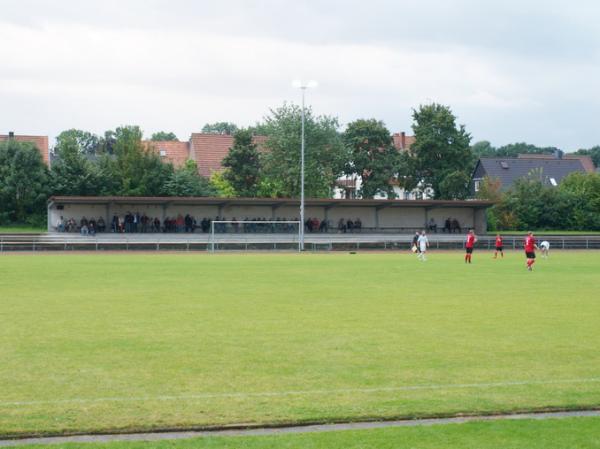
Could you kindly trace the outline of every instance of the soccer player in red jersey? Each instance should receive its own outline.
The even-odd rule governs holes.
[[[477,241],[477,239],[475,235],[473,230],[471,229],[467,235],[465,247],[466,249],[465,259],[465,263],[471,263],[472,254],[474,246],[474,245]]]
[[[503,240],[500,234],[496,234],[495,244],[495,248],[494,259],[496,259],[499,252],[500,254],[503,259]]]
[[[536,241],[534,237],[532,232],[530,231],[525,239],[524,246],[525,251],[527,259],[527,267],[528,271],[532,271],[532,267],[535,262],[536,255],[535,250],[537,247]]]

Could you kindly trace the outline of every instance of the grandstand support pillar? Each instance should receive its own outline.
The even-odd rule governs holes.
[[[112,222],[110,215],[111,209],[111,203],[107,203],[106,206],[105,215],[105,219],[106,229],[109,229],[109,225],[110,227]]]
[[[379,207],[376,207],[374,211],[375,228],[376,230],[379,229]]]
[[[162,215],[161,222],[164,226],[165,217],[166,219],[166,214],[167,204],[165,203],[163,204],[162,205]]]
[[[473,225],[476,233],[481,234],[487,233],[487,224],[486,209],[483,208],[479,209],[473,209]]]

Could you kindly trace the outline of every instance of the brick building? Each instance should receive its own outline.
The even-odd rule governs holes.
[[[49,165],[50,160],[49,155],[49,149],[48,136],[17,135],[10,131],[8,135],[0,135],[0,142],[6,141],[12,139],[16,141],[23,142],[31,142],[37,147],[40,152],[45,163]]]
[[[196,161],[200,175],[208,177],[214,172],[222,171],[222,161],[228,153],[230,148],[233,146],[234,139],[232,135],[226,135],[202,133],[192,133],[189,141],[179,142],[175,141],[146,141],[147,146],[152,148],[167,162],[171,162],[176,167],[183,166],[188,159]],[[392,137],[394,145],[399,151],[408,151],[414,142],[414,136],[408,136],[403,132],[401,133],[395,133]],[[254,136],[254,143],[257,144],[259,151],[263,150],[267,137],[265,136]]]
[[[187,160],[194,160],[197,164],[200,175],[209,177],[212,172],[223,170],[221,163],[233,145],[234,139],[232,135],[225,135],[202,133],[192,133],[188,142],[158,141],[146,141],[146,144],[160,155],[165,161],[170,162],[176,167],[184,165]],[[266,136],[254,136],[254,143],[258,145],[259,151],[266,140]]]

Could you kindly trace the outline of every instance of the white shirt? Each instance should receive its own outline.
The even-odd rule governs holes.
[[[550,246],[549,242],[547,241],[542,241],[540,245],[540,248],[548,250]]]
[[[428,240],[426,235],[420,235],[418,239],[418,243],[420,251],[425,251],[427,250]]]

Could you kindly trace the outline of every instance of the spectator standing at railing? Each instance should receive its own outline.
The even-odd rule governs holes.
[[[133,231],[131,232],[137,233],[138,231],[140,220],[140,216],[139,212],[136,212],[133,216]]]
[[[353,232],[354,228],[354,222],[350,219],[348,219],[346,224],[348,232]]]
[[[101,217],[100,216],[97,222],[98,230],[98,232],[105,232],[106,230],[106,225],[104,219]]]
[[[356,231],[361,232],[362,226],[362,222],[358,216],[354,222],[354,227]]]
[[[58,232],[65,232],[65,222],[63,216],[60,216],[59,220],[57,221],[56,228]]]

